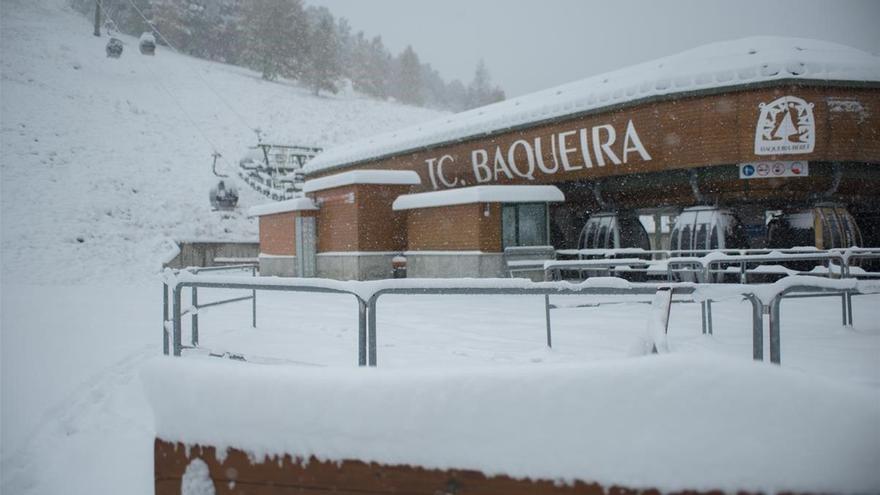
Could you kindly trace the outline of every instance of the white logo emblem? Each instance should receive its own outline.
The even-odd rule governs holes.
[[[759,107],[761,111],[756,128],[754,154],[759,155],[796,154],[809,153],[813,151],[815,142],[815,126],[812,108],[813,104],[794,96],[784,96],[768,104],[761,103]]]

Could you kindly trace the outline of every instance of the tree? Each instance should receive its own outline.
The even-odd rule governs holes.
[[[243,31],[243,61],[249,66],[261,72],[263,79],[273,80],[280,76],[300,77],[306,61],[308,28],[301,0],[250,0],[244,5],[243,16],[245,27]]]
[[[241,57],[242,47],[243,25],[242,0],[214,0],[208,4],[206,11],[208,22],[206,33],[200,40],[198,50],[203,53],[205,58],[222,61],[228,63],[239,63]]]
[[[446,107],[454,111],[462,111],[468,108],[469,102],[468,90],[460,80],[456,79],[449,82],[446,86],[445,92],[446,98]]]
[[[361,63],[366,64],[366,79],[365,83],[368,87],[367,93],[380,98],[387,98],[391,93],[391,78],[393,59],[390,53],[385,47],[380,36],[376,36],[370,41],[367,52],[367,58]]]
[[[326,8],[316,9],[309,9],[310,25],[308,41],[308,59],[304,73],[304,79],[313,92],[317,96],[321,90],[337,93],[336,83],[341,74],[339,59],[340,51],[336,28],[333,17]]]
[[[203,57],[204,53],[197,49],[199,39],[207,35],[208,22],[205,15],[206,9],[204,2],[192,0],[153,0],[152,4],[153,20],[154,27],[163,35],[157,40],[161,43],[169,42],[176,49],[196,56]]]
[[[481,59],[478,63],[473,80],[468,87],[468,108],[474,108],[505,100],[505,93],[498,87],[493,87],[491,83],[491,78],[485,62]]]
[[[423,103],[422,84],[421,72],[422,70],[418,57],[409,44],[396,60],[396,78],[392,94],[402,102],[410,104],[419,105]]]
[[[492,84],[486,64],[481,60],[477,67],[473,81],[466,87],[458,80],[445,82],[441,75],[427,63],[421,63],[415,50],[410,45],[395,58],[384,45],[381,36],[369,38],[362,32],[352,35],[352,28],[344,17],[337,20],[327,8],[304,7],[303,0],[100,0],[101,14],[107,27],[135,36],[153,31],[159,43],[172,45],[179,51],[198,57],[246,66],[260,72],[265,79],[284,77],[296,78],[315,92],[335,91],[340,79],[348,78],[356,91],[381,99],[392,96],[405,103],[459,111],[505,99],[504,91]],[[95,12],[95,0],[68,0],[75,9],[91,17]]]

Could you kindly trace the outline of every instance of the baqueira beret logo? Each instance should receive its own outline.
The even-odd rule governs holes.
[[[783,96],[767,104],[763,103],[759,104],[760,113],[757,124],[755,134],[754,155],[801,154],[813,152],[815,143],[815,125],[813,113],[813,104],[794,96]]]

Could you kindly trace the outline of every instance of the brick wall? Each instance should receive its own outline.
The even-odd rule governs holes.
[[[501,205],[496,203],[474,203],[470,204],[407,210],[408,242],[408,251],[424,251],[435,250],[501,252]],[[489,215],[485,216],[487,207]]]
[[[295,255],[296,251],[295,236],[295,226],[296,212],[287,212],[269,215],[259,216],[259,230],[260,252],[264,254],[279,255]]]
[[[393,212],[392,207],[393,201],[399,196],[410,192],[410,186],[365,184],[340,187],[314,193],[314,200],[320,204],[317,223],[318,239],[318,252],[359,251],[403,251],[406,247],[405,212]]]

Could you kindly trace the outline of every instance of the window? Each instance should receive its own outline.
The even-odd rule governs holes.
[[[698,225],[699,227],[696,232],[695,237],[695,249],[700,250],[706,250],[707,232],[707,224],[703,223]]]
[[[681,233],[680,235],[681,239],[680,244],[681,242],[681,249],[684,250],[689,251],[693,249],[691,242],[691,229],[690,225],[686,225],[681,229]]]
[[[524,203],[522,204],[505,204],[502,209],[502,237],[503,247],[516,246],[535,246],[548,244],[547,213],[547,206],[543,203]]]
[[[719,248],[719,237],[717,224],[712,227],[710,240],[709,249],[714,250]]]
[[[830,246],[826,246],[826,249],[831,248],[838,248],[842,247],[841,231],[841,227],[836,210],[829,209],[826,216],[831,236],[831,240],[832,242]]]
[[[603,249],[608,248],[608,244],[607,240],[608,234],[608,226],[603,223],[600,228],[598,236],[597,244],[596,248]]]

